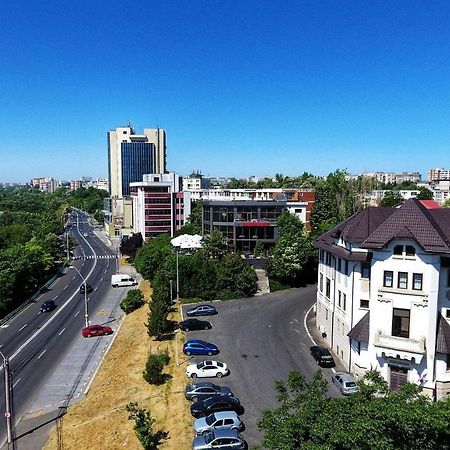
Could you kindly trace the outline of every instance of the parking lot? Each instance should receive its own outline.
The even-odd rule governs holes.
[[[304,317],[306,312],[315,301],[316,286],[309,286],[305,288],[293,289],[264,296],[232,301],[211,303],[218,309],[218,315],[199,317],[212,323],[212,330],[187,332],[186,339],[200,339],[217,344],[221,353],[212,357],[197,356],[188,358],[187,364],[208,359],[226,362],[231,374],[220,379],[203,378],[198,380],[211,381],[217,384],[229,386],[241,402],[245,410],[241,418],[247,428],[243,434],[250,447],[261,442],[262,436],[256,425],[263,409],[277,407],[274,385],[276,379],[285,379],[290,371],[295,370],[301,371],[308,379],[318,367],[316,363],[309,353],[312,343],[304,327]],[[329,391],[331,395],[339,395],[337,390],[330,382]],[[329,381],[332,375],[331,369],[322,369]],[[185,305],[182,313],[186,317],[185,311],[191,306]]]

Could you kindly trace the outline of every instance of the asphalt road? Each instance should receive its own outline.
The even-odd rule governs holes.
[[[74,340],[79,338],[80,332],[85,322],[84,296],[79,294],[79,288],[83,281],[76,269],[67,269],[65,273],[57,279],[50,289],[0,329],[0,350],[9,357],[13,391],[14,425],[28,409],[46,380],[54,371]],[[107,257],[109,255],[114,258],[113,252],[99,239],[92,234],[92,228],[84,216],[80,216],[71,229],[71,234],[78,243],[73,256],[82,258],[71,262],[94,289],[89,295],[88,306],[90,316],[94,316],[102,305],[102,301],[111,288],[109,280],[116,269],[116,261]],[[40,313],[40,306],[43,301],[53,299],[58,307],[50,313]],[[0,386],[0,416],[4,416],[5,408],[4,387],[3,382]],[[0,443],[6,439],[6,426],[4,420],[0,420]],[[87,238],[82,233],[90,234]],[[104,258],[95,258],[100,255]]]
[[[316,286],[309,286],[305,288],[287,290],[264,296],[225,302],[213,302],[218,311],[218,315],[205,317],[213,326],[211,330],[186,333],[186,339],[202,339],[216,344],[220,350],[220,354],[213,357],[194,356],[188,363],[209,359],[226,362],[230,370],[230,375],[221,379],[202,379],[229,386],[240,400],[245,410],[241,418],[245,424],[246,429],[243,435],[250,446],[261,442],[262,436],[255,424],[264,409],[278,406],[273,383],[279,379],[285,379],[290,371],[297,370],[303,373],[309,379],[318,367],[314,359],[310,356],[309,349],[312,343],[304,327],[304,316],[315,300]],[[330,382],[329,387],[329,395],[339,395],[337,390]],[[329,380],[331,379],[331,369],[322,369]],[[184,311],[190,306],[183,306]]]

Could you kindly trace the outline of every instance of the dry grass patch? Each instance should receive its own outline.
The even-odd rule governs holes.
[[[148,307],[146,305],[138,310],[126,316],[119,332],[109,352],[105,358],[86,398],[70,407],[63,420],[62,443],[65,450],[74,449],[78,450],[99,448],[120,449],[143,449],[133,431],[134,422],[129,420],[126,405],[131,402],[137,402],[141,408],[147,409],[156,420],[154,430],[162,429],[169,432],[169,438],[160,448],[182,450],[191,448],[192,432],[192,419],[183,392],[186,381],[184,371],[185,365],[176,366],[175,361],[175,341],[157,342],[147,336],[145,324],[147,320]],[[165,367],[165,372],[171,375],[172,379],[162,386],[153,386],[145,382],[142,375],[149,352],[156,353],[167,350],[171,358],[169,365]],[[56,432],[54,432],[43,449],[48,450],[58,448]],[[149,283],[143,282],[140,287],[147,301],[151,295]],[[171,319],[178,320],[179,314],[177,310]],[[184,360],[181,352],[180,362]]]

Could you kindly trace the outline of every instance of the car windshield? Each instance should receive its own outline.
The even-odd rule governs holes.
[[[197,368],[200,369],[204,367],[205,366],[205,362],[204,361],[197,364]]]
[[[216,419],[214,414],[212,414],[208,415],[205,419],[206,423],[210,426],[214,423]]]
[[[214,433],[210,432],[212,433],[208,433],[205,437],[205,443],[208,444],[214,439]]]
[[[348,381],[350,382],[346,382],[345,385],[347,387],[356,387],[356,383],[352,381]]]
[[[332,358],[332,356],[330,355],[322,355],[322,359],[331,360]]]

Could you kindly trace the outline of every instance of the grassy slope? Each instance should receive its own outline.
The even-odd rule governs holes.
[[[150,411],[156,422],[154,429],[163,429],[169,432],[170,437],[161,448],[182,450],[191,448],[192,435],[192,419],[189,412],[188,404],[184,398],[183,390],[187,380],[184,373],[184,365],[176,366],[174,357],[175,341],[157,342],[147,336],[145,324],[149,308],[145,306],[126,316],[117,337],[101,366],[86,398],[70,407],[63,421],[62,433],[64,450],[75,449],[79,450],[100,448],[119,449],[138,449],[142,448],[133,431],[134,422],[128,420],[128,414],[125,408],[129,402],[138,402],[139,406]],[[165,371],[174,377],[163,386],[153,386],[146,383],[141,375],[149,352],[155,353],[168,349],[171,360]],[[55,430],[44,448],[48,450],[57,448],[57,438]],[[150,299],[151,291],[149,285],[145,282],[140,285],[146,299]],[[179,319],[179,314],[176,310],[173,319]],[[180,361],[185,361],[181,352]]]

